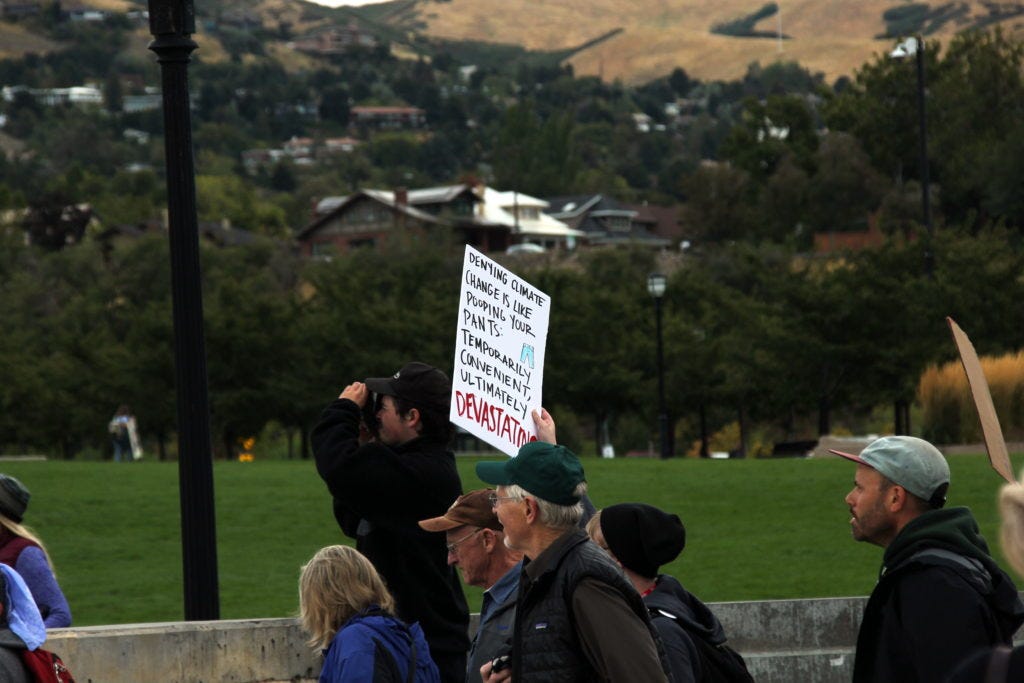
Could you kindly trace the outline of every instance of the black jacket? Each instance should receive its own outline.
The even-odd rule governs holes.
[[[356,539],[356,548],[372,561],[396,600],[398,616],[408,623],[419,622],[436,660],[445,654],[464,654],[469,647],[467,604],[455,569],[448,566],[444,534],[422,531],[417,521],[442,515],[462,491],[454,457],[444,444],[419,437],[394,448],[375,442],[358,444],[360,412],[354,401],[338,398],[325,409],[311,437],[318,472],[333,496],[335,517],[345,534]]]
[[[714,645],[720,645],[726,641],[724,630],[718,619],[705,604],[687,591],[674,577],[667,575],[658,575],[655,589],[642,599],[651,613],[652,623],[657,630],[665,648],[671,670],[671,680],[675,683],[693,683],[702,679],[702,674],[699,652],[691,637],[692,633]]]
[[[1024,620],[1024,609],[1012,580],[994,562],[969,510],[965,507],[928,511],[908,523],[886,549],[878,582],[866,606],[858,638],[853,681],[906,683],[941,681],[975,650],[1003,643],[1009,644],[1013,634]]]

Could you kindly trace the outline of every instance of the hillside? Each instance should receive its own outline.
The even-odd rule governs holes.
[[[700,79],[732,79],[742,76],[750,62],[770,63],[778,59],[799,62],[812,70],[824,72],[830,81],[852,71],[895,43],[893,39],[876,39],[887,30],[882,14],[893,7],[909,5],[898,0],[800,0],[778,3],[783,33],[790,38],[781,42],[773,38],[743,38],[712,34],[710,26],[750,15],[764,5],[760,0],[630,0],[629,4],[616,0],[456,0],[443,3],[418,1],[413,12],[422,31],[431,37],[459,40],[487,40],[512,43],[536,50],[558,50],[573,47],[616,28],[623,31],[604,42],[570,58],[577,75],[598,75],[606,80],[621,79],[627,82],[641,82],[666,74],[678,66]],[[945,23],[930,37],[945,38],[962,29],[980,23],[1001,23],[1006,31],[1024,37],[1024,4],[971,1],[935,7],[936,12],[949,7],[956,18]],[[779,13],[759,21],[754,28],[772,35],[777,31]],[[992,21],[995,10],[1003,20]]]
[[[265,32],[260,38],[267,53],[292,68],[300,68],[308,61],[279,37],[285,32],[295,35],[330,24],[345,25],[355,16],[403,55],[451,48],[440,43],[451,41],[476,45],[473,64],[488,56],[507,63],[515,45],[517,60],[524,49],[544,53],[549,61],[567,56],[577,75],[597,75],[607,81],[618,79],[631,84],[643,83],[681,67],[692,76],[705,80],[740,78],[752,62],[796,61],[814,72],[821,72],[831,81],[854,70],[895,44],[896,35],[922,31],[929,39],[947,39],[956,32],[978,26],[1001,25],[1006,32],[1024,39],[1024,0],[997,3],[986,0],[969,0],[932,5],[895,0],[797,0],[781,3],[758,0],[632,0],[627,4],[614,0],[395,0],[359,7],[330,8],[302,0],[200,0],[195,4],[201,32],[196,37],[203,60],[218,61],[228,57],[217,38],[203,29],[204,22],[229,11],[257,17]],[[60,46],[19,24],[0,21],[0,58],[54,50]],[[117,11],[141,4],[136,0],[85,0],[84,6]],[[726,35],[711,30],[714,25],[741,24],[746,35]],[[135,52],[144,53],[148,40],[146,28],[140,27]],[[479,43],[504,44],[505,49],[479,48]]]

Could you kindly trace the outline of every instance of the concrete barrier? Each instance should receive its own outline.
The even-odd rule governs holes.
[[[320,673],[320,656],[308,647],[296,619],[257,619],[202,622],[182,622],[51,629],[46,646],[64,659],[80,683],[313,683]],[[751,672],[758,683],[791,683],[798,680],[825,683],[851,681],[856,637],[866,597],[798,600],[713,603],[709,605],[723,623],[732,646],[744,655]],[[470,633],[476,630],[478,615],[471,615]]]
[[[856,638],[867,597],[714,603],[709,606],[721,620],[732,646],[743,655],[754,678],[760,683],[790,683],[794,681],[814,681],[819,683],[848,682],[852,677]]]
[[[256,619],[195,622],[178,622],[54,629],[49,632],[45,647],[61,656],[79,683],[272,683],[315,683],[320,671],[320,657],[305,644],[305,637],[295,619]]]

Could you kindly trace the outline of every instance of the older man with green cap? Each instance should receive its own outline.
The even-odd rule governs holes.
[[[859,631],[853,680],[878,683],[944,680],[958,663],[976,649],[1010,643],[1014,632],[1024,621],[1024,609],[1011,579],[994,561],[969,509],[963,507],[943,509],[951,475],[945,458],[931,443],[911,436],[889,436],[874,441],[858,455],[834,450],[830,452],[857,463],[853,490],[846,496],[853,539],[885,547],[880,576],[866,607]]]
[[[504,681],[667,681],[664,653],[640,596],[609,557],[577,527],[583,513],[581,498],[586,492],[584,470],[578,458],[566,447],[538,440],[523,446],[515,457],[504,461],[477,463],[476,472],[483,481],[497,486],[491,501],[505,532],[505,544],[525,555],[517,600],[517,615],[508,659],[485,664],[480,671],[485,683]]]

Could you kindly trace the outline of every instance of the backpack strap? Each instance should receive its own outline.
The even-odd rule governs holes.
[[[403,635],[404,635],[409,646],[409,665],[406,679],[407,683],[414,683],[415,678],[417,657],[415,640],[412,635],[409,626],[399,619],[382,610],[379,606],[374,605],[362,612],[366,615],[387,616],[392,618],[401,626]],[[373,638],[376,644],[383,648],[394,663],[394,658],[389,651],[380,640]]]

